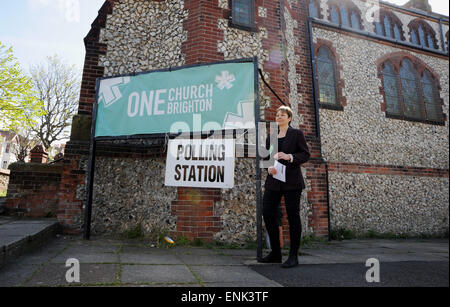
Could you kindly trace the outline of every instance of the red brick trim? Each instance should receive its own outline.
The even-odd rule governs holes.
[[[405,37],[403,29],[403,24],[397,16],[391,11],[384,8],[379,9],[379,21],[381,25],[383,31],[383,35],[386,36],[386,31],[384,22],[384,18],[387,16],[391,26],[391,37],[395,39],[394,26],[396,23],[397,25],[401,35],[401,40],[404,41],[406,40]],[[374,21],[373,25],[375,25],[377,21]]]
[[[331,23],[331,6],[336,6],[339,17],[339,25],[342,25],[342,17],[340,7],[341,3],[343,3],[347,9],[347,16],[349,24],[349,27],[351,27],[351,18],[352,12],[356,12],[357,16],[358,16],[359,26],[361,30],[364,29],[362,19],[362,15],[360,9],[351,1],[345,1],[345,2],[338,0],[329,0],[327,4],[329,9],[329,12],[327,18]]]
[[[328,171],[331,172],[352,173],[363,174],[386,175],[404,176],[427,177],[445,178],[449,178],[449,169],[422,168],[420,167],[396,166],[382,165],[358,164],[352,163],[328,163]]]
[[[387,105],[386,98],[384,88],[384,81],[382,72],[387,62],[390,62],[393,66],[395,71],[398,75],[400,74],[401,64],[404,59],[409,59],[413,64],[414,68],[417,72],[419,92],[421,102],[423,111],[425,108],[422,96],[422,88],[420,80],[423,76],[424,72],[427,71],[431,74],[436,86],[438,92],[434,94],[439,98],[439,102],[441,106],[441,114],[444,123],[447,119],[447,115],[443,111],[444,101],[440,95],[441,88],[439,75],[435,73],[433,69],[424,62],[418,58],[406,52],[397,52],[395,53],[387,54],[382,57],[375,62],[378,68],[378,76],[381,80],[380,94],[383,96],[383,102],[381,105],[381,111],[386,113]],[[425,120],[413,120],[427,123],[432,124],[444,124],[442,123],[437,123],[428,121],[424,119]],[[397,77],[397,88],[400,89],[401,85],[400,79],[401,78]],[[403,93],[399,93],[400,103],[403,103],[402,94]],[[411,120],[410,119],[402,117],[398,119]],[[425,118],[425,114],[423,114],[423,118]]]
[[[337,95],[338,107],[336,108],[319,102],[321,108],[326,108],[338,110],[344,110],[344,108],[347,104],[346,98],[343,94],[343,88],[345,88],[345,83],[343,78],[341,78],[341,73],[343,70],[343,66],[341,63],[340,58],[332,42],[319,38],[314,46],[314,53],[316,57],[319,53],[320,49],[325,46],[329,49],[332,54],[334,61],[334,66],[336,87]],[[318,83],[317,90],[318,94],[320,85]],[[318,79],[317,70],[317,64],[316,66],[316,75]]]
[[[422,28],[424,32],[425,45],[430,48],[439,49],[439,47],[437,43],[436,34],[434,30],[427,22],[420,18],[416,18],[409,23],[408,27],[410,31],[410,34],[413,30],[415,33],[419,44],[420,46],[420,40],[419,31],[418,33],[419,26],[422,26]],[[427,36],[431,35],[433,42],[433,46],[429,46]],[[412,35],[410,35],[410,42],[413,43],[412,40]]]
[[[106,0],[102,7],[100,9],[97,17],[92,24],[90,31],[84,39],[84,42],[86,51],[80,95],[78,114],[82,114],[91,115],[92,113],[93,105],[95,101],[96,81],[98,77],[103,77],[104,72],[104,68],[98,65],[100,55],[106,54],[107,45],[99,42],[100,34],[100,29],[105,28],[107,15],[112,13],[113,6],[117,0]]]

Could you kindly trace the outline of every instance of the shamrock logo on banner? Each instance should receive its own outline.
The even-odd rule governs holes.
[[[230,89],[234,86],[233,85],[232,83],[235,81],[235,77],[234,75],[229,73],[229,71],[223,71],[222,70],[221,75],[216,76],[215,81],[217,83],[217,87],[221,90],[225,89],[223,88]]]

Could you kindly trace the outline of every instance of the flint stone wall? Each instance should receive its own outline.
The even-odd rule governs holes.
[[[360,163],[374,165],[389,165],[445,169],[449,169],[449,128],[448,124],[449,108],[449,73],[448,60],[413,52],[407,52],[426,63],[440,78],[440,97],[444,100],[443,111],[447,119],[444,126],[440,126],[387,118],[381,107],[384,100],[380,92],[381,80],[378,76],[376,61],[386,55],[404,50],[366,40],[355,38],[332,31],[314,28],[314,41],[320,38],[331,42],[339,57],[342,65],[341,77],[345,84],[342,95],[346,98],[347,104],[342,111],[320,109],[320,120],[322,136],[322,153],[325,160],[331,162]]]
[[[404,176],[390,176],[367,174],[337,173],[330,173],[329,179],[330,187],[330,212],[331,230],[337,230],[341,228],[353,231],[354,233],[365,234],[370,230],[380,233],[385,233],[415,235],[437,235],[448,234],[449,224],[449,178],[435,178]]]
[[[164,187],[165,167],[165,158],[143,159],[97,157],[93,199],[92,234],[121,234],[140,223],[146,235],[174,231],[177,227],[177,217],[171,215],[171,202],[177,198],[176,187]],[[108,15],[105,29],[101,29],[100,42],[107,44],[107,54],[100,56],[99,65],[105,68],[104,77],[133,72],[139,72],[185,65],[185,56],[182,51],[182,45],[187,39],[187,32],[182,27],[189,15],[182,0],[165,1],[161,2],[138,0],[120,0],[114,6],[112,14]],[[250,158],[236,158],[235,185],[233,189],[221,190],[222,200],[214,203],[214,215],[221,218],[222,230],[214,235],[217,241],[243,243],[256,238],[256,229],[255,160]],[[270,84],[270,75],[264,71],[265,62],[272,60],[268,51],[263,48],[263,40],[269,36],[265,27],[259,27],[259,32],[251,33],[228,26],[228,20],[219,18],[216,31],[223,31],[225,40],[217,42],[217,51],[224,54],[224,60],[228,60],[258,56],[259,61],[258,65],[266,79]],[[302,196],[302,211],[303,235],[311,234],[312,230],[308,223],[312,214],[312,207],[307,201],[307,189]],[[271,105],[270,97],[265,94],[265,89],[261,85],[260,92],[261,115]],[[299,43],[294,38],[289,46],[288,60],[292,65],[295,61],[294,45]],[[289,36],[293,38],[293,30],[297,25],[286,11]],[[300,80],[294,69],[290,69],[289,80],[292,88],[296,88],[295,82]],[[267,18],[267,8],[258,7],[258,17]],[[77,194],[82,198],[85,192],[85,186],[79,186]],[[222,8],[228,8],[228,1],[219,0],[218,5]],[[255,144],[255,134],[250,132],[249,139],[251,143]],[[243,136],[238,136],[236,143],[243,143]],[[296,99],[298,94],[292,93],[290,100]],[[297,125],[301,120],[297,115],[294,121]],[[262,170],[263,184],[265,179],[266,171]],[[86,169],[86,165],[80,167]]]
[[[386,55],[404,50],[319,28],[314,28],[314,41],[321,39],[331,42],[339,57],[342,67],[340,74],[344,82],[343,94],[347,104],[342,112],[320,108],[320,120],[322,136],[322,154],[326,161],[336,163],[359,163],[364,164],[445,169],[449,168],[449,129],[448,125],[449,107],[449,75],[448,60],[413,52],[407,52],[426,63],[440,78],[440,96],[444,101],[443,109],[446,119],[445,126],[440,126],[387,118],[381,107],[384,98],[380,93],[381,81],[378,74],[376,61]],[[448,178],[439,178],[338,173],[330,173],[329,184],[331,229],[345,228],[358,233],[367,233],[370,229],[380,233],[403,233],[411,235],[448,233],[448,201],[449,183]]]

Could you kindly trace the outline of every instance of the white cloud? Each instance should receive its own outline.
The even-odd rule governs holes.
[[[66,22],[71,23],[80,23],[80,0],[28,0],[29,7],[32,9],[46,8],[58,8],[60,15],[64,18]]]

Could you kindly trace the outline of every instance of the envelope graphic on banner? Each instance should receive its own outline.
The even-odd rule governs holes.
[[[117,78],[107,79],[102,81],[99,91],[99,96],[98,103],[103,102],[105,105],[105,107],[109,107],[115,102],[119,100],[122,96],[119,87],[125,85],[130,82],[130,77],[119,77]]]

